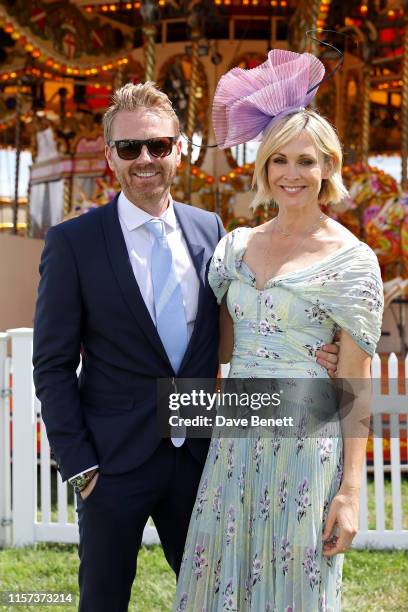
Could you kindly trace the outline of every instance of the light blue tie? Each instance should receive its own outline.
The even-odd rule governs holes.
[[[146,223],[146,228],[153,234],[154,238],[151,255],[151,274],[153,289],[155,309],[156,327],[173,369],[176,375],[179,369],[187,347],[188,341],[187,325],[181,288],[176,275],[172,253],[167,240],[164,223],[161,219],[154,218]],[[172,442],[176,446],[181,446],[184,441],[185,428],[177,428],[177,435],[181,435],[181,438],[173,436],[176,431],[172,429]]]

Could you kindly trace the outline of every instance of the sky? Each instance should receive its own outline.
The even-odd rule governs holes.
[[[0,149],[0,197],[14,197],[15,164],[15,152],[10,149]],[[23,197],[27,195],[29,176],[29,167],[31,164],[31,153],[27,151],[22,151],[20,156],[19,197]]]

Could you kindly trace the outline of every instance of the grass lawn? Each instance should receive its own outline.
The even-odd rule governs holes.
[[[391,552],[351,551],[346,554],[344,570],[343,595],[343,610],[350,612],[405,612],[408,608],[408,552],[397,551]],[[77,551],[75,545],[58,545],[54,544],[18,549],[0,550],[0,562],[1,590],[72,591],[77,596]],[[142,548],[139,558],[137,582],[133,589],[130,610],[136,612],[170,612],[175,588],[174,575],[168,567],[160,547],[155,546],[150,548]],[[47,608],[42,605],[39,610],[47,609],[62,612],[73,608],[65,606],[54,606]],[[20,606],[0,609],[34,611],[36,607]]]
[[[408,551],[349,551],[346,555],[343,576],[343,609],[347,612],[406,612],[408,608]],[[38,544],[37,546],[20,549],[0,550],[0,591],[8,590],[17,591],[72,592],[78,597],[77,581],[78,559],[76,545]],[[142,549],[139,556],[137,581],[133,589],[130,610],[136,612],[170,612],[175,588],[175,579],[165,560],[160,547],[156,546]],[[389,476],[385,477],[385,500],[386,528],[392,528],[391,482]],[[375,509],[374,484],[371,477],[368,485],[369,499],[369,528],[375,528]],[[408,529],[408,478],[404,475],[402,483],[404,529]],[[48,609],[54,612],[77,608],[56,606],[48,607],[41,605],[41,607],[15,606],[7,608],[1,606],[0,610],[25,610],[29,611]],[[56,521],[56,485],[53,477],[52,496],[53,502],[52,515]],[[70,521],[73,517],[74,509],[70,503],[69,508]]]

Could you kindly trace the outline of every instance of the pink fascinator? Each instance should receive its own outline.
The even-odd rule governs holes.
[[[311,102],[324,76],[325,68],[321,61],[313,55],[306,53],[300,54],[283,50],[270,50],[267,61],[257,67],[249,70],[234,68],[221,77],[215,93],[213,107],[213,123],[217,145],[222,149],[258,139],[273,120],[303,109]]]

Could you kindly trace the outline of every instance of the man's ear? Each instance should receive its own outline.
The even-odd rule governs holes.
[[[106,159],[108,163],[109,167],[113,172],[115,169],[112,159],[112,152],[111,148],[107,145],[105,145],[105,151],[104,149]]]
[[[179,166],[181,162],[181,161],[182,141],[180,137],[176,144],[176,160],[177,166]]]

